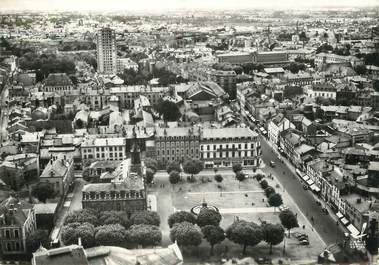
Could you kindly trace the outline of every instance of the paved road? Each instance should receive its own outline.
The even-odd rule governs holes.
[[[263,160],[268,166],[270,161],[274,161],[276,165],[275,167],[270,169],[291,196],[301,210],[307,217],[309,221],[312,215],[315,221],[314,227],[324,241],[327,245],[335,243],[343,240],[343,231],[337,227],[336,222],[330,215],[327,215],[321,211],[321,207],[316,204],[313,194],[308,190],[304,190],[302,185],[297,177],[285,163],[280,162],[276,154],[272,150],[271,148],[263,137],[261,137],[262,157]]]
[[[162,246],[167,246],[172,243],[169,237],[170,229],[167,222],[169,216],[174,212],[174,208],[172,207],[171,188],[171,184],[169,183],[168,176],[167,172],[162,172],[157,173],[154,178],[154,185],[148,189],[148,193],[156,195],[157,201],[157,212],[159,213],[161,221],[160,226],[162,233]]]
[[[8,109],[6,105],[6,101],[8,100],[8,94],[9,92],[7,87],[6,85],[2,91],[1,90],[0,97],[0,109],[1,107],[0,115],[0,143],[7,140],[7,136],[6,138],[7,133],[6,128],[8,124]]]

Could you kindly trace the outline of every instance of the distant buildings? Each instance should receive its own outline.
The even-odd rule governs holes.
[[[117,61],[117,72],[119,73],[123,73],[124,70],[128,70],[131,69],[137,72],[139,67],[138,64],[129,58],[118,58]]]
[[[279,65],[286,64],[289,62],[288,59],[288,53],[285,51],[269,51],[267,52],[258,52],[255,58],[257,59],[253,62],[257,64],[268,65]]]
[[[363,61],[354,56],[345,56],[329,53],[320,53],[315,55],[315,64],[318,69],[320,69],[324,66],[328,65],[329,64],[350,64],[354,67],[355,66],[363,63]]]
[[[229,98],[231,99],[235,99],[236,97],[236,80],[237,74],[233,71],[212,70],[208,72],[208,76],[209,80],[214,82],[218,84],[221,87],[229,94]]]
[[[48,77],[45,79],[44,84],[42,87],[42,92],[55,92],[60,95],[67,94],[71,94],[71,93],[74,88],[74,86],[71,80],[67,75],[66,73],[50,73]]]
[[[109,28],[102,28],[98,33],[96,38],[97,46],[97,69],[100,74],[113,75],[117,74],[117,48],[116,44],[115,31]]]

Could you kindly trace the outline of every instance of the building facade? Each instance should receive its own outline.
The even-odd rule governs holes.
[[[236,79],[237,75],[235,71],[229,71],[213,70],[209,72],[208,73],[208,79],[216,83],[226,91],[229,95],[230,99],[235,99],[236,97]]]
[[[97,37],[97,64],[98,69],[97,69],[100,74],[113,75],[117,74],[117,49],[116,44],[115,31],[109,28],[103,28],[98,32]]]
[[[0,205],[1,209],[0,222],[0,239],[1,251],[3,255],[16,255],[14,256],[25,254],[27,253],[26,243],[26,239],[32,232],[36,230],[36,220],[34,210],[31,208],[23,208],[23,206],[16,198],[10,197],[4,201]]]
[[[43,182],[50,183],[54,189],[55,193],[61,196],[67,194],[68,190],[74,179],[74,163],[73,158],[60,155],[58,158],[51,158],[50,162],[46,166],[40,176],[40,181]]]
[[[126,139],[122,137],[102,138],[91,137],[84,140],[81,146],[82,160],[84,162],[88,161],[101,160],[116,160],[114,161],[123,160],[126,158]]]
[[[261,150],[259,136],[248,128],[222,128],[220,129],[203,129],[201,134],[200,151],[201,158],[204,162],[206,168],[221,167],[230,167],[236,163],[240,163],[244,166],[248,166],[259,167],[261,160]]]
[[[82,191],[82,201],[83,209],[93,209],[99,211],[107,211],[111,210],[120,211],[124,211],[129,215],[130,215],[137,211],[147,210],[147,198],[146,187],[144,182],[145,166],[132,155],[131,159],[124,160],[116,170],[112,174],[113,178],[110,183],[97,183],[85,185]]]
[[[200,158],[200,154],[199,150],[200,144],[200,131],[191,127],[183,127],[181,128],[160,128],[156,130],[155,139],[156,154],[156,158],[160,163],[165,164],[174,161],[182,162],[187,157],[198,159]]]

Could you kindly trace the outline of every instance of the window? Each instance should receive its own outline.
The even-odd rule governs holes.
[[[6,230],[6,238],[9,239],[10,239],[10,231],[8,230]]]
[[[19,238],[19,231],[17,230],[14,231],[15,238]]]

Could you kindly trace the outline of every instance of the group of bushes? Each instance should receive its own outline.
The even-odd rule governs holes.
[[[162,235],[159,229],[160,219],[159,215],[155,212],[145,211],[135,212],[129,219],[125,212],[121,211],[103,211],[98,213],[92,210],[85,209],[70,213],[65,220],[65,224],[62,228],[61,235],[62,242],[66,245],[77,244],[80,237],[83,247],[92,247],[98,245],[102,245],[126,247],[135,247],[139,245],[145,246],[155,246],[160,244],[162,239]]]

